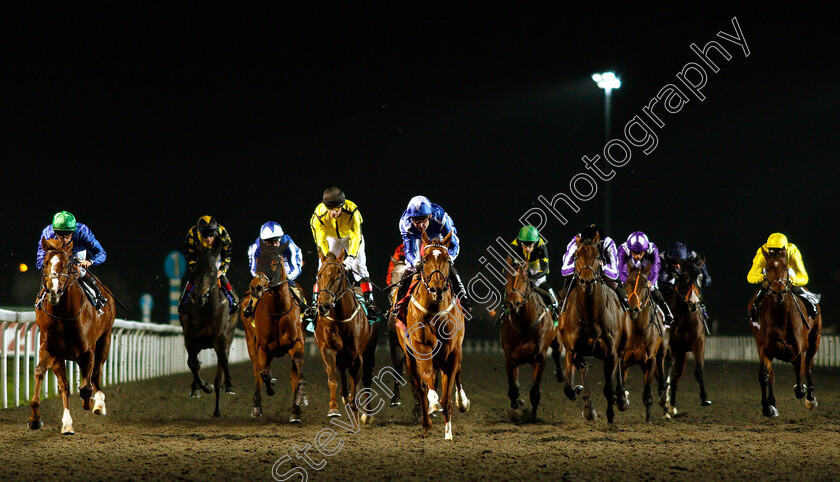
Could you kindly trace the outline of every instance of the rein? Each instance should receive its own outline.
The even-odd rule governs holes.
[[[290,281],[288,278],[273,286],[271,286],[271,280],[262,272],[258,272],[256,276],[266,281],[269,285],[269,290],[275,289],[280,287]],[[272,317],[282,317],[288,314],[294,307],[296,303],[292,295],[292,303],[290,303],[289,309],[282,313],[267,313],[267,316]],[[254,310],[256,307],[263,298],[261,296],[254,305]]]

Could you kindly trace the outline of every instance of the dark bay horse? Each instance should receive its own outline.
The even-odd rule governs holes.
[[[648,286],[648,276],[652,265],[648,265],[640,270],[628,262],[628,276],[624,284],[624,289],[628,294],[629,310],[624,313],[625,322],[629,327],[629,338],[625,344],[622,359],[623,378],[626,383],[629,368],[634,365],[639,365],[643,372],[643,390],[642,399],[646,410],[645,417],[646,424],[651,422],[650,412],[653,401],[651,386],[654,375],[657,380],[657,385],[660,398],[664,398],[666,389],[664,370],[664,363],[666,348],[663,337],[663,322],[659,312],[651,298],[651,290]]]
[[[564,391],[568,399],[575,400],[582,390],[585,404],[583,415],[586,420],[593,420],[598,416],[592,405],[585,357],[593,356],[604,361],[604,394],[607,401],[607,419],[611,424],[614,419],[614,403],[618,403],[619,410],[626,410],[629,404],[624,388],[623,377],[619,369],[622,346],[629,336],[629,328],[624,322],[619,300],[615,292],[604,284],[602,263],[597,246],[599,235],[592,241],[583,241],[576,236],[577,249],[574,260],[575,266],[573,282],[569,289],[566,308],[561,320],[561,339],[566,350],[565,364],[566,370],[566,383]],[[583,386],[572,386],[575,370],[580,370]]]
[[[249,291],[243,299],[241,311],[241,318],[246,334],[246,341],[254,372],[255,386],[251,416],[262,416],[261,389],[264,382],[267,395],[273,396],[275,392],[274,386],[275,382],[270,369],[271,361],[275,358],[280,358],[288,354],[291,360],[291,370],[290,377],[293,399],[289,423],[300,423],[301,406],[308,405],[305,389],[303,370],[305,347],[305,334],[300,321],[301,308],[292,295],[281,253],[286,249],[287,245],[275,246],[267,245],[260,239],[261,247],[260,255],[256,263],[256,273],[249,285]]]
[[[356,399],[362,385],[366,388],[371,388],[378,334],[378,327],[369,323],[361,301],[359,300],[343,263],[346,257],[346,251],[337,257],[332,252],[325,255],[319,250],[321,265],[317,275],[318,291],[317,295],[318,315],[315,334],[315,339],[320,351],[330,390],[330,402],[327,417],[336,417],[341,416],[337,400],[337,390],[340,376],[341,382],[341,395],[344,403],[348,405],[353,417],[358,417],[360,412]],[[367,402],[360,416],[362,423],[372,423],[373,418],[369,412],[372,397],[366,397]],[[348,373],[350,385],[348,389]]]
[[[200,397],[199,389],[208,394],[215,389],[216,400],[213,417],[220,416],[220,402],[221,386],[224,381],[226,393],[234,394],[228,367],[228,355],[234,335],[238,313],[232,317],[229,313],[229,303],[221,288],[218,278],[218,265],[221,249],[221,241],[217,236],[210,247],[206,247],[199,243],[197,250],[197,258],[193,274],[195,286],[188,302],[180,315],[180,323],[183,329],[185,347],[188,354],[188,365],[193,374],[193,382],[191,386],[190,397]],[[218,360],[215,381],[215,385],[206,383],[200,376],[201,363],[198,358],[198,353],[204,349],[214,349]]]
[[[819,347],[821,334],[822,319],[819,310],[815,318],[810,318],[803,301],[790,292],[791,284],[789,277],[785,251],[778,257],[772,257],[762,248],[762,253],[766,261],[765,278],[769,286],[759,309],[759,328],[752,326],[760,361],[759,379],[762,393],[761,401],[763,414],[767,416],[778,416],[773,389],[775,376],[772,365],[773,358],[791,363],[794,368],[795,377],[794,394],[799,399],[805,397],[805,408],[814,409],[817,405],[811,371],[814,357]],[[807,381],[807,388],[802,382],[803,376]]]
[[[524,405],[524,401],[519,398],[518,366],[527,363],[531,365],[533,372],[533,382],[530,392],[531,407],[530,420],[535,422],[540,396],[540,383],[545,366],[547,349],[551,347],[559,381],[563,381],[563,371],[560,365],[561,348],[558,335],[558,329],[555,325],[551,311],[542,298],[534,289],[533,281],[529,277],[527,265],[508,258],[507,262],[510,269],[506,270],[505,301],[505,313],[500,331],[501,345],[505,354],[507,379],[509,387],[508,394],[510,399],[513,419],[517,418],[516,411]]]
[[[39,361],[35,371],[35,385],[31,406],[32,410],[28,425],[33,430],[41,428],[43,424],[40,414],[40,398],[42,383],[48,370],[52,369],[57,378],[59,391],[63,402],[62,434],[75,434],[69,408],[69,385],[66,378],[66,360],[75,361],[80,369],[80,381],[79,392],[84,410],[91,410],[91,396],[94,400],[93,414],[106,415],[105,395],[101,389],[102,367],[108,357],[115,314],[114,296],[107,296],[107,303],[97,311],[87,297],[79,281],[81,274],[72,253],[72,242],[64,246],[58,239],[42,240],[42,246],[46,253],[41,274],[45,300],[40,301],[36,309],[36,322],[40,330],[39,343]],[[108,288],[100,284],[101,289],[108,293]]]
[[[398,331],[396,325],[398,315],[391,310],[388,317],[388,324],[387,326],[391,359],[396,372],[400,375],[404,374],[405,362],[405,354],[400,344]],[[398,283],[405,276],[407,267],[405,262],[401,260],[393,259],[394,264],[394,268],[391,274],[391,283],[392,287],[389,295],[391,307],[396,306],[398,293]],[[399,380],[394,380],[394,394],[390,401],[390,406],[394,407],[401,405],[400,388]]]
[[[451,232],[441,241],[431,241],[423,230],[422,238],[423,246],[421,259],[417,267],[417,275],[420,280],[411,296],[410,302],[407,308],[405,328],[399,327],[400,333],[399,341],[405,352],[407,366],[414,388],[419,395],[424,435],[431,430],[431,413],[442,409],[445,425],[445,439],[451,440],[453,436],[451,424],[452,410],[452,393],[455,388],[455,405],[463,412],[468,411],[470,403],[461,384],[460,378],[464,332],[464,314],[448,283],[450,264],[449,249]],[[440,372],[442,397],[435,391],[435,379]]]
[[[673,314],[674,320],[669,330],[668,347],[673,363],[668,376],[669,392],[666,404],[669,416],[677,414],[676,397],[680,379],[684,371],[688,352],[693,355],[695,363],[695,378],[699,385],[700,406],[708,406],[712,404],[707,395],[704,380],[704,360],[706,329],[700,304],[702,297],[700,277],[704,259],[697,262],[684,263],[675,283],[675,289],[665,291],[663,295]]]

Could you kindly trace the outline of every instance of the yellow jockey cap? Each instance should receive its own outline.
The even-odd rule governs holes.
[[[788,244],[786,236],[780,233],[772,233],[768,238],[766,245],[768,249],[774,248],[779,249],[786,249]]]

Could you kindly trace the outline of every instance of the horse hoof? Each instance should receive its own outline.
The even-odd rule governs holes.
[[[517,399],[515,403],[516,405],[515,409],[516,408],[520,408],[524,407],[525,403],[525,401],[521,399]]]
[[[225,393],[229,395],[235,395],[235,391],[233,387],[226,387],[225,389]]]
[[[461,413],[466,413],[470,410],[471,403],[469,399],[464,398],[464,399],[459,402],[461,403],[456,403],[456,404],[458,408]],[[458,401],[456,398],[456,402]]]
[[[341,397],[342,405],[346,405],[347,404],[346,400],[344,396]]]
[[[818,405],[818,403],[816,399],[812,400],[807,400],[806,398],[805,403],[805,405],[806,409],[811,410],[815,409]]]
[[[90,399],[89,398],[87,399],[82,399],[82,405],[83,409],[87,411],[91,410],[92,407]]]
[[[771,405],[768,405],[763,408],[763,414],[768,417],[778,417],[779,413],[775,406]]]
[[[341,415],[340,411],[337,409],[330,409],[328,412],[327,417],[332,418],[336,417],[340,417]]]
[[[192,398],[201,398],[201,395],[199,391],[194,389],[194,390],[191,391],[189,396]]]
[[[668,413],[672,416],[674,416],[678,414],[678,411],[676,407],[672,405],[668,407]]]
[[[300,416],[295,414],[292,414],[289,419],[289,423],[292,423],[297,424],[301,423]]]
[[[213,384],[205,384],[205,385],[200,388],[204,391],[204,392],[209,394],[210,393],[214,390],[214,388]]]
[[[213,414],[214,419],[215,418],[219,418],[221,415],[220,411],[219,410],[215,410]]]
[[[73,427],[68,425],[64,425],[62,428],[61,434],[64,435],[74,435],[75,433]]]
[[[708,406],[712,405],[712,401],[707,399],[703,399],[705,400],[702,400],[700,405],[703,406]]]
[[[260,417],[263,415],[262,410],[260,407],[253,407],[250,413],[251,417]]]
[[[588,421],[593,421],[597,419],[597,412],[595,409],[589,410],[591,411],[583,410],[582,413],[583,417]]]
[[[308,406],[309,406],[309,402],[308,397],[304,396],[302,399],[302,403],[298,404],[305,407]]]
[[[360,419],[362,424],[372,424],[373,422],[373,416],[368,415],[364,413],[362,413]]]
[[[401,406],[402,402],[401,401],[398,397],[393,397],[390,403],[390,407],[396,407]]]
[[[95,405],[92,412],[93,414],[98,415],[104,416],[107,415],[107,411],[105,406],[104,405]]]
[[[570,386],[566,386],[565,388],[564,386],[564,394],[566,395],[568,399],[573,401],[576,400],[577,396],[578,396],[579,392],[577,392],[575,388]]]
[[[672,419],[671,415],[666,412],[663,416],[663,419],[670,420]]]
[[[43,427],[43,423],[40,419],[35,421],[31,421],[27,422],[27,426],[32,430],[37,430]]]

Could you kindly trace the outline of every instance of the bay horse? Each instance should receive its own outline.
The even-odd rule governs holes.
[[[406,361],[405,354],[399,342],[399,336],[396,324],[397,322],[397,314],[392,310],[389,311],[388,322],[387,328],[389,340],[389,346],[392,363],[396,371],[399,375],[403,375]],[[391,275],[391,291],[389,295],[392,307],[396,306],[398,301],[399,284],[406,274],[407,266],[404,260],[392,259],[394,266]],[[394,407],[402,405],[400,394],[400,385],[399,380],[395,379],[393,391],[394,394],[390,401],[390,406]]]
[[[300,423],[301,406],[309,405],[305,390],[305,380],[303,374],[305,347],[305,334],[300,319],[301,307],[294,299],[282,256],[288,245],[284,243],[278,247],[269,245],[260,240],[260,255],[256,262],[256,273],[249,285],[249,291],[243,299],[241,310],[241,317],[246,335],[246,342],[253,369],[255,384],[251,417],[262,416],[261,391],[263,383],[268,396],[275,395],[275,382],[270,369],[271,361],[275,358],[281,358],[288,354],[291,360],[291,368],[290,379],[292,391],[292,404],[289,423]]]
[[[219,283],[218,265],[222,246],[220,238],[216,237],[209,248],[199,243],[196,249],[197,257],[193,274],[194,289],[179,318],[183,330],[184,342],[188,357],[187,363],[193,375],[190,396],[197,398],[201,396],[199,390],[209,393],[215,389],[216,398],[213,417],[220,417],[220,402],[221,386],[224,381],[225,393],[234,394],[228,364],[228,357],[236,326],[238,313],[231,316],[229,312],[229,303]],[[201,363],[198,358],[198,353],[204,349],[213,349],[217,357],[217,366],[215,384],[207,384],[200,375]]]
[[[534,289],[534,282],[530,279],[527,264],[508,258],[507,263],[510,269],[506,270],[505,301],[505,313],[500,331],[501,345],[505,355],[508,384],[508,394],[511,405],[511,418],[516,419],[516,411],[526,403],[519,398],[520,390],[518,379],[518,366],[527,363],[531,365],[533,372],[533,382],[530,390],[531,412],[529,417],[531,421],[535,421],[540,398],[540,383],[545,366],[547,349],[551,346],[558,381],[563,381],[563,371],[560,365],[561,348],[558,335],[559,329],[555,325],[551,310],[545,303],[542,297]]]
[[[808,410],[817,408],[817,401],[814,395],[815,388],[811,374],[813,359],[819,347],[821,335],[822,319],[820,309],[814,318],[810,318],[803,301],[790,292],[791,284],[789,277],[785,251],[778,257],[771,256],[762,247],[762,253],[766,261],[765,278],[769,286],[759,309],[759,328],[751,325],[756,341],[760,363],[759,378],[762,394],[761,400],[763,415],[770,417],[778,416],[773,389],[775,377],[772,365],[773,358],[791,363],[794,367],[795,379],[794,392],[797,399],[806,398],[805,405]],[[802,384],[803,375],[807,381],[807,387]],[[754,303],[754,296],[750,304]]]
[[[669,330],[668,350],[673,361],[667,379],[669,390],[665,403],[668,413],[667,418],[678,413],[676,406],[676,396],[680,378],[684,371],[688,352],[692,354],[695,362],[695,378],[699,385],[700,406],[710,406],[712,402],[707,395],[704,379],[704,365],[706,329],[700,304],[702,297],[701,270],[705,261],[701,259],[696,262],[683,263],[681,271],[676,278],[674,290],[666,290],[663,296],[671,309],[674,319]]]
[[[43,290],[36,308],[36,322],[39,328],[39,361],[35,369],[35,384],[28,426],[35,431],[43,426],[40,414],[40,398],[42,383],[47,372],[50,368],[56,376],[63,405],[63,412],[61,433],[67,435],[75,433],[69,407],[69,386],[66,376],[66,361],[76,361],[80,371],[80,381],[79,392],[84,410],[91,410],[91,396],[94,400],[92,411],[98,415],[106,415],[105,395],[101,389],[102,368],[108,356],[111,342],[111,332],[115,318],[115,308],[113,295],[107,297],[107,303],[98,311],[91,303],[79,281],[81,273],[72,252],[72,241],[64,246],[59,239],[41,240],[42,246],[46,253],[41,274]],[[109,291],[104,285],[100,284],[101,290]]]
[[[467,412],[470,404],[460,380],[464,331],[464,314],[448,283],[450,264],[449,248],[451,240],[451,232],[442,240],[431,241],[424,230],[422,236],[422,255],[417,267],[417,276],[420,280],[410,297],[410,302],[407,308],[405,327],[399,326],[400,334],[399,340],[406,356],[406,363],[415,390],[419,396],[424,435],[431,430],[431,413],[442,410],[445,424],[444,439],[453,440],[451,423],[452,411],[452,393],[455,388],[455,403],[461,412]],[[435,378],[440,373],[442,398],[435,391]]]
[[[652,300],[647,278],[653,265],[649,264],[640,270],[628,262],[628,276],[623,286],[628,295],[629,310],[624,313],[625,322],[629,327],[629,338],[625,344],[622,359],[623,379],[626,383],[629,368],[634,365],[639,365],[643,372],[643,391],[642,398],[645,409],[645,423],[651,423],[651,408],[653,401],[651,385],[655,375],[660,399],[665,396],[666,388],[664,370],[664,361],[667,349],[663,337],[664,333],[662,317]]]
[[[370,324],[362,304],[349,278],[348,271],[344,265],[347,254],[345,250],[338,256],[332,253],[325,254],[319,249],[318,253],[321,263],[316,279],[318,288],[317,297],[318,315],[315,332],[315,339],[319,349],[330,389],[330,397],[328,417],[341,417],[337,401],[337,392],[339,377],[341,381],[341,394],[343,401],[349,408],[350,416],[357,417],[360,411],[356,399],[362,384],[366,388],[371,388],[378,335],[378,326]],[[360,418],[363,424],[372,423],[373,418],[370,411],[372,397],[368,396]],[[350,385],[348,389],[348,373]]]
[[[598,416],[592,405],[585,357],[593,356],[604,361],[604,394],[607,401],[607,421],[612,424],[614,417],[614,403],[618,403],[619,410],[626,410],[629,405],[621,373],[619,369],[622,346],[629,336],[628,325],[624,322],[619,300],[614,291],[604,284],[602,262],[597,245],[599,238],[597,234],[593,240],[581,240],[578,235],[575,239],[577,248],[574,260],[573,282],[569,288],[566,308],[561,320],[561,339],[566,350],[565,364],[567,381],[563,391],[570,400],[575,400],[582,390],[585,405],[582,416],[590,422]],[[572,386],[575,370],[580,370],[583,386]]]

